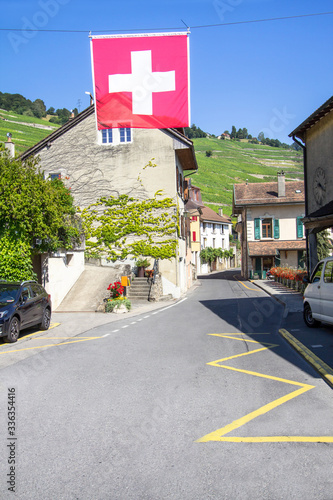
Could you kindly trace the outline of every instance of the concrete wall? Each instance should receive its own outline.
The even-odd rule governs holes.
[[[315,211],[332,200],[333,186],[333,113],[332,111],[324,117],[306,132],[307,166],[307,171],[308,193],[307,192],[309,214]],[[323,192],[323,198],[320,204],[316,198],[315,194],[316,184],[316,173],[318,168],[324,169],[326,180],[326,188]]]
[[[79,251],[59,252],[59,257],[48,257],[44,254],[43,259],[42,266],[46,271],[42,280],[46,290],[51,295],[53,311],[57,308],[67,294],[76,282],[84,270],[84,250]]]

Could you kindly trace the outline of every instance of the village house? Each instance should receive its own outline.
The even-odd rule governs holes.
[[[318,261],[317,252],[317,240],[316,236],[319,231],[328,230],[330,234],[333,223],[333,95],[318,109],[312,114],[292,132],[288,135],[303,148],[304,154],[305,211],[305,216],[303,220],[307,234],[308,264],[308,269],[311,273]]]
[[[128,127],[97,131],[96,126],[95,107],[91,106],[21,155],[22,161],[32,155],[39,156],[41,167],[46,177],[61,177],[70,188],[76,205],[83,209],[96,202],[99,198],[126,194],[141,200],[153,198],[156,192],[160,191],[163,197],[170,197],[174,201],[175,207],[174,211],[183,217],[185,204],[185,176],[188,171],[196,171],[198,167],[192,141],[185,136],[182,129],[132,129]],[[192,273],[191,263],[187,257],[188,253],[186,234],[178,234],[177,254],[175,258],[159,260],[159,270],[162,277],[163,294],[178,297],[191,285]],[[57,290],[62,288],[63,294],[67,293],[63,276],[58,276]],[[128,259],[122,263],[135,267],[134,259]],[[111,262],[101,261],[104,266],[112,266]],[[177,226],[181,225],[180,220],[175,226],[175,237],[177,237]]]
[[[232,223],[230,217],[223,215],[222,209],[219,209],[219,215],[213,210],[203,205],[200,220],[201,250],[209,247],[214,248],[218,248],[224,250],[230,250],[230,241],[229,237],[232,232]],[[224,267],[222,259],[221,259],[212,263],[212,270],[216,270],[223,269]],[[201,273],[205,274],[205,273],[209,272],[209,267],[207,263],[201,263]],[[221,266],[217,266],[220,261]]]
[[[240,235],[241,245],[241,272],[243,277],[248,278],[254,277],[265,278],[267,270],[276,265],[287,266],[294,268],[304,267],[304,255],[306,247],[305,235],[302,220],[305,214],[304,185],[302,181],[294,181],[286,182],[284,172],[278,174],[277,182],[259,183],[243,183],[234,185],[233,200],[233,214],[238,217],[237,231]]]

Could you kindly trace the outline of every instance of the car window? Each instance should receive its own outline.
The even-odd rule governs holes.
[[[324,274],[324,282],[327,283],[333,283],[333,261],[328,261],[326,264]]]
[[[15,285],[5,284],[1,284],[0,287],[0,302],[3,303],[8,303],[13,302],[16,298],[18,294],[19,290],[19,286]]]
[[[30,286],[26,285],[22,287],[21,298],[23,299],[25,296],[26,298],[27,299],[31,298],[31,293]]]
[[[323,262],[320,262],[315,269],[311,277],[311,283],[314,283],[320,281],[321,276],[324,264]]]
[[[32,295],[33,297],[37,297],[37,296],[41,295],[40,287],[36,284],[31,284]]]
[[[44,286],[38,285],[37,285],[39,290],[39,294],[42,295],[44,295],[45,297],[46,293],[46,292],[44,288],[42,287]]]

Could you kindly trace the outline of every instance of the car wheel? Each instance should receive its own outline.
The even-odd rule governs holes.
[[[9,327],[8,335],[7,336],[5,339],[6,342],[12,343],[16,342],[19,336],[20,332],[20,323],[17,317],[13,317],[10,322]]]
[[[320,325],[320,321],[317,320],[313,318],[311,308],[309,304],[305,304],[304,306],[303,315],[304,320],[307,326],[311,328],[316,327]]]
[[[50,325],[51,313],[50,309],[48,308],[47,307],[44,311],[42,321],[40,325],[40,329],[43,330],[48,330]]]

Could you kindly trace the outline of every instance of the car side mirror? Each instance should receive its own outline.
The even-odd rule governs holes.
[[[307,283],[308,284],[309,283],[309,279],[308,275],[305,275],[303,278],[303,283]]]
[[[24,303],[27,301],[28,297],[25,295],[24,294],[21,298],[21,302]]]

